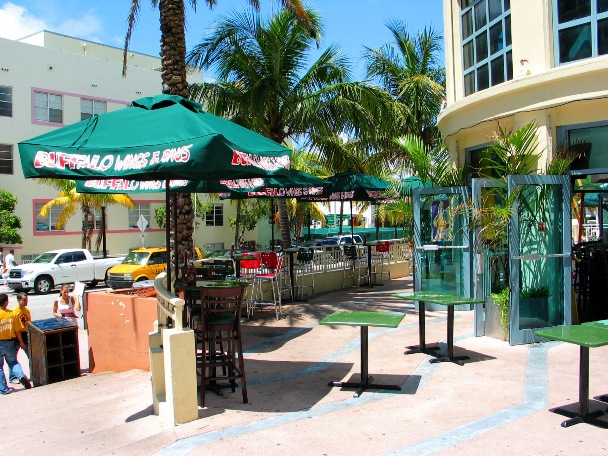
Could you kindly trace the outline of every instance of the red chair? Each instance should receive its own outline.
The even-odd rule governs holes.
[[[250,259],[244,259],[240,260],[240,274],[238,280],[249,282],[249,291],[245,299],[247,310],[247,317],[251,317],[251,311],[252,303],[254,298],[253,289],[255,275],[261,272],[261,254],[258,252],[253,252],[245,255],[252,258]]]
[[[374,253],[372,253],[372,262],[374,266],[374,273],[376,276],[376,280],[382,281],[383,275],[387,275],[389,282],[392,282],[391,273],[390,246],[390,241],[379,241],[376,245]],[[386,271],[384,270],[386,265]]]
[[[283,259],[282,255],[275,252],[261,252],[261,266],[262,272],[255,274],[253,281],[252,294],[253,300],[249,313],[252,317],[256,307],[266,305],[271,305],[275,307],[276,317],[278,321],[282,316],[282,304],[281,293],[282,267]],[[264,300],[264,283],[270,283],[272,294],[272,300]]]

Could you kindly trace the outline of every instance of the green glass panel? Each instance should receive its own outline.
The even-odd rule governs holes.
[[[561,254],[563,250],[562,212],[561,190],[559,185],[529,185],[522,188],[518,206],[520,255],[525,256],[520,262],[519,329],[539,328],[564,324],[563,270],[561,257],[551,257],[552,254]],[[540,255],[526,260],[525,255]]]

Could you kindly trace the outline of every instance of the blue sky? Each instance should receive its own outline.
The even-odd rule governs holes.
[[[355,77],[363,78],[360,56],[364,46],[375,48],[391,41],[391,36],[385,25],[388,20],[398,19],[405,23],[412,34],[429,26],[443,33],[442,0],[309,0],[308,4],[320,12],[326,27],[321,49],[332,43],[339,44],[351,58],[354,64]],[[77,0],[35,0],[9,1],[0,0],[0,37],[16,39],[44,29],[117,47],[123,48],[130,0],[104,0],[96,2]],[[241,10],[247,7],[247,0],[218,0],[218,5],[210,11],[203,0],[199,0],[197,12],[187,11],[187,47],[191,49],[212,26],[214,19],[219,15],[225,15],[234,9]],[[158,57],[160,47],[159,14],[157,9],[153,9],[150,0],[142,0],[140,17],[132,36],[130,50]],[[277,8],[277,0],[262,0],[262,14],[270,14],[272,8]]]

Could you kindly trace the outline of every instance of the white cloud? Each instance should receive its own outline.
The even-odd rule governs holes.
[[[70,36],[81,38],[96,42],[102,42],[100,38],[97,35],[101,29],[101,25],[98,19],[92,15],[86,14],[78,19],[67,19],[56,27],[53,31]]]
[[[102,27],[100,22],[94,14],[87,12],[78,17],[65,18],[57,23],[53,23],[52,20],[37,17],[29,13],[27,9],[9,2],[0,7],[0,37],[11,39],[18,39],[43,30],[47,30],[66,35],[98,42],[102,42],[98,36]]]
[[[41,19],[35,17],[27,12],[25,8],[16,5],[12,3],[5,3],[0,9],[0,24],[3,24],[0,28],[0,37],[11,39],[18,39],[26,36],[41,30],[48,29],[47,24]]]

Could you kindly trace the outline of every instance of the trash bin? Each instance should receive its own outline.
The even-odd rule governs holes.
[[[27,322],[29,343],[30,378],[34,386],[44,385],[61,381],[80,376],[80,366],[78,336],[78,325],[65,318],[52,318]]]

